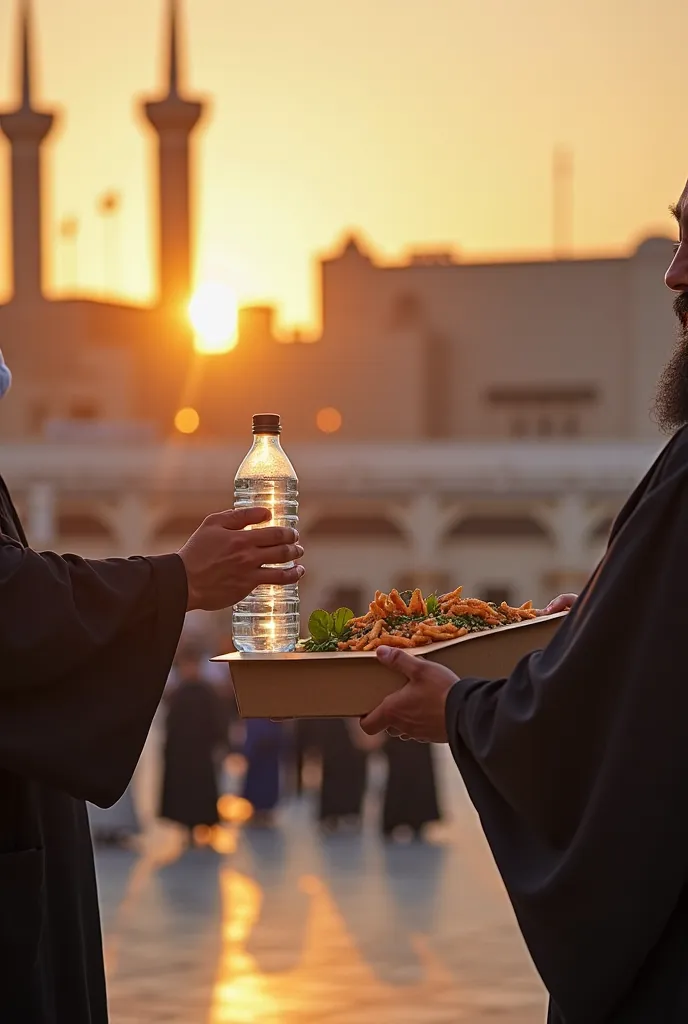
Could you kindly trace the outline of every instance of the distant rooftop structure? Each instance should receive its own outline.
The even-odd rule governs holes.
[[[409,252],[408,262],[412,266],[452,266],[459,262],[458,256],[454,250],[418,250]]]

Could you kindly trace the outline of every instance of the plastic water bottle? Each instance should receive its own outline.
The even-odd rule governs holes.
[[[262,506],[272,510],[272,520],[251,529],[267,526],[283,526],[296,528],[298,521],[298,479],[291,463],[280,444],[281,424],[279,414],[260,414],[253,417],[253,445],[239,468],[235,480],[235,508]],[[300,625],[298,584],[285,586],[260,585],[244,600],[234,606],[232,627],[234,647],[240,652],[292,652],[298,643]]]

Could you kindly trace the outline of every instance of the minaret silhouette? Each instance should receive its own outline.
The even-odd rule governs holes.
[[[32,39],[29,0],[22,0],[20,11],[19,58],[20,106],[0,114],[0,128],[11,144],[11,183],[12,205],[11,227],[12,239],[13,292],[15,301],[28,302],[39,300],[42,296],[42,269],[41,218],[42,196],[41,146],[54,124],[54,114],[37,110],[33,107],[32,98],[34,82],[32,60]]]
[[[180,93],[179,22],[177,0],[168,0],[168,71],[167,94],[164,98],[144,103],[145,116],[156,131],[158,138],[158,230],[157,249],[159,292],[159,303],[170,310],[183,308],[190,296],[192,281],[192,233],[190,155],[190,136],[203,115],[204,105],[200,102],[184,98]]]

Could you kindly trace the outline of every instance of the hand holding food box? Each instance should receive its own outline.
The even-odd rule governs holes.
[[[404,647],[412,656],[420,656],[447,666],[457,675],[499,677],[508,674],[522,656],[549,643],[564,613],[540,616],[529,601],[521,607],[498,605],[473,598],[465,599],[459,587],[446,595],[423,597],[420,591],[385,594],[378,591],[365,616],[356,617],[350,609],[337,609],[333,614],[319,609],[309,620],[310,635],[294,653],[232,654],[215,659],[229,663],[240,713],[244,717],[292,718],[297,717],[359,717],[368,713],[405,682],[375,658],[378,646]]]

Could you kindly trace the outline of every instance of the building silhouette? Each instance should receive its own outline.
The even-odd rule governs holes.
[[[6,360],[17,368],[17,399],[0,414],[0,427],[5,437],[41,437],[52,421],[117,423],[138,421],[158,436],[172,425],[192,357],[193,338],[186,312],[192,281],[193,200],[191,137],[204,112],[203,103],[185,97],[181,67],[177,0],[169,0],[167,14],[166,80],[163,95],[141,105],[156,146],[157,210],[156,248],[158,296],[151,308],[84,298],[46,299],[43,288],[42,205],[48,190],[43,171],[43,151],[55,119],[54,114],[37,110],[33,104],[35,60],[29,0],[21,1],[16,57],[19,102],[15,108],[0,114],[0,128],[8,140],[11,157],[11,248],[12,298],[0,310],[0,329]]]
[[[164,308],[173,309],[188,300],[192,287],[193,241],[192,218],[192,186],[190,160],[190,139],[204,112],[204,103],[186,97],[181,90],[179,58],[178,17],[176,0],[168,0],[168,58],[167,91],[163,98],[146,102],[144,107],[145,115],[157,137],[158,218],[157,250],[159,289],[159,302]],[[178,311],[183,315],[183,308]]]

